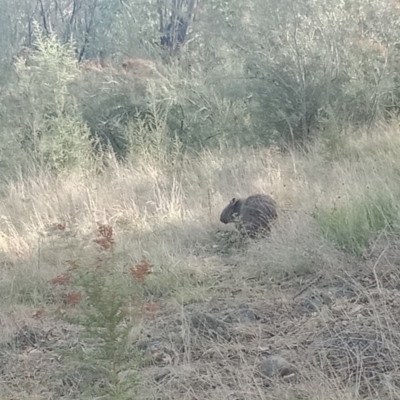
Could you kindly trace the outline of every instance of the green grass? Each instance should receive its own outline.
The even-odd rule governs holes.
[[[378,194],[376,193],[372,195],[369,194],[357,199],[350,199],[344,204],[336,206],[331,209],[323,209],[318,211],[316,217],[319,228],[323,236],[335,243],[339,248],[347,252],[359,255],[372,239],[385,230],[392,231],[399,219],[398,208],[391,193],[384,193]]]

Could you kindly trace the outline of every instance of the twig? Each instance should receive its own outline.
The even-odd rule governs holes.
[[[311,286],[314,284],[316,284],[322,277],[322,275],[320,275],[308,283],[305,287],[296,294],[294,295],[293,300],[299,296],[303,293]]]
[[[378,276],[376,270],[377,267],[381,259],[386,252],[389,247],[388,244],[380,254],[373,267],[373,272],[377,287],[377,289],[381,289],[381,287]]]

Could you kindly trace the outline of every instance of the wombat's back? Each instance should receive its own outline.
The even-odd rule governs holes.
[[[243,227],[249,235],[253,235],[263,230],[269,231],[271,222],[277,218],[277,206],[275,200],[270,196],[262,194],[256,194],[248,197],[243,203],[241,209],[241,219]]]

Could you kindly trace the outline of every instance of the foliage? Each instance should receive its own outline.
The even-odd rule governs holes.
[[[159,16],[173,12],[168,1],[137,2],[133,5],[123,2],[88,1],[70,11],[69,2],[59,1],[57,5],[41,3],[45,10],[36,10],[30,2],[7,4],[10,15],[4,26],[20,26],[16,36],[3,45],[3,64],[10,63],[13,54],[19,54],[25,31],[26,45],[31,48],[40,35],[32,28],[34,19],[39,21],[48,41],[56,32],[61,43],[70,43],[72,36],[76,42],[67,46],[75,49],[78,60],[101,60],[111,66],[119,65],[124,57],[151,59],[158,63],[160,71],[158,79],[153,80],[151,92],[145,90],[147,82],[138,84],[111,72],[108,81],[100,77],[78,82],[83,90],[74,92],[93,136],[101,140],[123,156],[127,155],[132,125],[150,117],[157,118],[152,112],[154,101],[166,122],[164,134],[174,141],[177,137],[184,147],[196,149],[223,145],[227,142],[246,144],[294,144],[312,139],[328,126],[337,125],[338,136],[346,124],[370,124],[398,109],[399,97],[398,85],[399,31],[398,8],[394,2],[373,0],[368,2],[357,0],[333,3],[327,0],[304,0],[294,3],[289,0],[254,0],[245,4],[235,1],[211,0],[206,3],[199,0],[191,11],[190,29],[185,41],[168,54],[160,45]],[[64,136],[70,136],[73,129],[64,129]],[[331,130],[331,143],[336,141]],[[42,77],[48,74],[45,67]]]
[[[132,391],[138,382],[138,354],[130,350],[130,336],[134,321],[128,312],[133,279],[127,279],[115,266],[115,259],[113,255],[114,240],[112,226],[99,225],[99,237],[93,241],[98,245],[100,254],[95,265],[75,268],[73,272],[73,279],[74,297],[69,296],[69,303],[79,303],[79,315],[67,317],[69,321],[83,328],[82,337],[87,347],[85,351],[74,350],[74,354],[69,354],[69,358],[76,363],[81,370],[86,370],[92,378],[94,384],[86,389],[87,393],[107,394],[109,399],[125,399],[132,398]],[[148,270],[139,272],[139,281],[136,269],[132,273],[136,278],[138,282],[143,282]],[[103,382],[100,386],[105,386],[100,389],[99,382]]]
[[[318,210],[316,217],[319,228],[324,236],[336,244],[341,249],[359,255],[368,245],[371,239],[373,239],[384,230],[390,231],[398,224],[398,208],[394,199],[389,193],[382,193],[371,195],[368,194],[360,198],[354,199],[349,199],[345,204],[337,205],[332,209],[324,209]]]
[[[118,71],[111,70],[110,72],[102,71],[99,73],[85,73],[71,86],[71,90],[76,98],[82,113],[82,118],[90,130],[90,135],[102,148],[111,148],[120,160],[126,157],[129,152],[129,144],[130,138],[126,131],[128,125],[138,123],[147,117],[148,112],[147,95],[144,84],[136,81]]]
[[[396,68],[394,54],[388,56],[388,49],[384,38],[390,33],[384,32],[389,26],[393,29],[390,34],[396,34],[398,20],[389,15],[389,6],[383,14],[380,2],[370,2],[357,5],[357,1],[348,4],[324,1],[278,2],[272,0],[267,2],[256,1],[243,12],[242,17],[247,22],[242,25],[244,34],[241,39],[238,34],[234,37],[246,58],[245,65],[247,69],[249,89],[254,95],[253,110],[262,124],[268,121],[271,133],[277,141],[296,142],[309,138],[319,126],[320,118],[329,118],[333,111],[334,117],[343,123],[350,121],[357,123],[369,122],[394,104],[389,88],[394,88],[395,84],[390,69]],[[356,17],[365,18],[365,23],[369,25],[368,29],[353,22]],[[372,21],[372,13],[382,14],[382,20]],[[388,21],[387,27],[382,24],[383,20]]]
[[[65,45],[61,45],[55,36],[43,37],[37,27],[36,49],[28,53],[25,58],[18,59],[16,66],[16,81],[10,86],[9,101],[4,106],[4,124],[10,129],[9,134],[15,140],[20,143],[22,149],[45,167],[58,171],[75,167],[88,165],[90,150],[89,130],[84,123],[78,110],[76,101],[69,91],[69,85],[75,78],[78,71],[72,48]]]
[[[127,315],[123,308],[126,303],[127,290],[120,274],[103,266],[97,269],[86,270],[84,274],[76,277],[78,286],[84,293],[80,316],[70,321],[84,327],[83,337],[89,350],[84,353],[75,352],[71,359],[78,363],[80,369],[90,371],[94,381],[98,382],[102,380],[107,381],[106,386],[102,393],[107,393],[113,399],[120,399],[129,398],[127,393],[137,384],[137,363],[134,352],[129,352],[131,324],[127,322]]]

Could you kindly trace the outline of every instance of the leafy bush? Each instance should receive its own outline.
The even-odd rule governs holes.
[[[68,169],[78,166],[87,166],[91,149],[91,144],[89,138],[89,131],[82,119],[75,98],[70,94],[69,86],[75,78],[78,71],[74,54],[72,48],[66,45],[61,45],[55,36],[44,37],[36,27],[36,36],[35,49],[29,52],[25,58],[20,58],[16,63],[16,80],[9,86],[10,93],[2,111],[4,116],[3,122],[7,127],[8,141],[18,142],[25,153],[44,166],[57,171]]]
[[[394,199],[389,193],[383,193],[379,195],[366,195],[361,198],[355,199],[351,199],[346,203],[341,205],[337,205],[332,209],[322,209],[318,211],[316,217],[319,228],[323,235],[328,239],[334,242],[339,248],[351,253],[360,254],[372,239],[383,230],[392,230],[395,226],[398,219],[398,208]]]
[[[70,293],[67,299],[71,303],[79,304],[80,313],[74,316],[66,317],[69,321],[83,328],[81,334],[86,346],[85,351],[78,349],[69,354],[69,359],[82,371],[86,371],[91,377],[94,384],[85,389],[92,394],[96,393],[110,399],[132,399],[132,392],[138,382],[138,365],[139,357],[138,352],[130,351],[131,339],[131,333],[134,321],[128,310],[133,303],[137,308],[141,306],[138,285],[134,286],[134,276],[139,283],[143,283],[148,273],[150,267],[148,263],[138,266],[130,271],[132,279],[126,279],[126,275],[115,267],[116,258],[113,253],[115,242],[112,226],[100,225],[98,238],[94,240],[98,247],[99,254],[92,265],[81,267],[75,265],[73,271],[73,286],[76,290]]]

